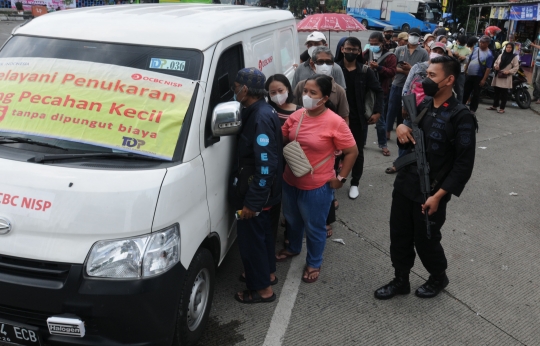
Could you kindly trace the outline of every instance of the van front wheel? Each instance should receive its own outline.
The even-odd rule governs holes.
[[[213,298],[215,275],[215,268],[213,258],[209,250],[203,248],[198,250],[192,262],[189,267],[181,294],[177,324],[173,344],[175,346],[188,346],[195,345],[201,336],[206,326]]]

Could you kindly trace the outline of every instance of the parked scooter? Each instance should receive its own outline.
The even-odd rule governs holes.
[[[531,100],[531,96],[528,90],[529,86],[527,83],[527,79],[521,65],[518,70],[512,77],[512,89],[508,89],[509,96],[509,100],[515,101],[520,108],[525,109],[530,107]],[[492,98],[494,97],[494,88],[492,85],[492,81],[494,77],[494,72],[492,72],[487,79],[481,91],[480,97],[485,96]]]

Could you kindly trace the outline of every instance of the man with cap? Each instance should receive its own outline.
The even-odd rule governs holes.
[[[480,90],[484,85],[491,71],[494,60],[493,55],[489,48],[491,40],[490,36],[484,35],[479,39],[479,47],[475,48],[469,57],[469,61],[465,67],[466,77],[464,87],[463,100],[468,100],[471,96],[470,106],[471,113],[475,113],[478,107]]]
[[[439,22],[437,28],[436,26],[433,32],[434,35],[437,36],[439,35],[437,34],[436,34],[439,30],[444,29],[444,24],[443,22]]]
[[[386,117],[386,130],[387,139],[390,139],[390,134],[393,129],[394,121],[398,118],[398,125],[402,123],[401,114],[402,105],[401,98],[405,82],[411,68],[418,62],[424,62],[428,60],[428,52],[419,46],[419,41],[421,33],[418,28],[412,28],[409,32],[408,43],[407,45],[396,48],[395,52],[398,62],[396,70],[396,74],[390,90],[388,107]]]
[[[241,115],[242,125],[238,138],[236,164],[237,175],[231,180],[230,200],[236,210],[241,210],[237,224],[237,236],[240,253],[246,276],[241,276],[240,280],[245,281],[248,289],[234,295],[238,302],[249,304],[274,301],[276,297],[270,285],[277,282],[275,275],[275,242],[271,228],[270,209],[281,201],[283,165],[282,136],[280,123],[277,113],[265,100],[265,75],[256,68],[245,68],[239,71],[231,88],[235,99],[244,107]]]
[[[429,48],[431,44],[435,39],[435,36],[432,34],[426,34],[423,39],[423,47],[429,54]]]
[[[396,47],[397,49],[397,43],[392,40],[392,37],[394,33],[393,27],[391,26],[385,26],[383,30],[384,40],[385,38],[384,49],[393,52]]]
[[[302,63],[296,68],[292,83],[292,89],[294,90],[299,81],[307,80],[310,77],[315,74],[314,69],[310,66],[310,62],[312,54],[316,47],[321,46],[328,46],[326,38],[324,34],[320,32],[315,31],[308,35],[305,45],[306,45],[307,49],[300,57]],[[341,86],[341,87],[346,88],[343,74],[340,68],[334,65],[331,72],[331,77],[334,78],[335,82]]]
[[[402,32],[398,34],[397,39],[397,45],[398,47],[405,46],[409,43],[408,42],[409,34],[406,32]]]
[[[465,80],[465,76],[464,72],[467,61],[472,51],[466,46],[467,40],[467,36],[463,35],[459,35],[452,49],[453,55],[460,63],[461,69],[461,73],[455,84],[454,89],[456,93],[456,97],[459,102],[463,103],[463,97]]]

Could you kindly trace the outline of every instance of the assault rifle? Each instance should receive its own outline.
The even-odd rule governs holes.
[[[402,100],[405,108],[410,117],[412,124],[412,133],[416,143],[414,149],[416,156],[417,171],[420,179],[420,183],[421,191],[424,197],[424,204],[431,195],[431,189],[429,173],[430,172],[429,163],[427,162],[423,130],[417,126],[427,111],[428,107],[425,107],[419,115],[417,115],[416,96],[415,94],[410,94],[402,97]],[[429,221],[428,210],[424,210],[427,233],[427,238],[431,240],[431,226],[432,222]]]

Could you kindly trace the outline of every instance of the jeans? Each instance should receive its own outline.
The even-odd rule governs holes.
[[[508,89],[504,88],[496,87],[494,87],[494,98],[493,107],[496,107],[495,108],[499,107],[499,101],[500,103],[500,109],[504,111],[507,102],[508,94]]]
[[[454,86],[454,90],[456,93],[456,97],[458,101],[464,104],[466,100],[463,100],[464,88],[465,80],[466,78],[464,73],[460,73],[459,77],[458,77],[456,82]]]
[[[275,242],[271,225],[271,220],[270,211],[266,210],[261,212],[258,216],[248,220],[238,220],[237,225],[237,238],[242,262],[244,267],[246,280],[246,285],[249,290],[261,290],[270,286],[270,273],[276,272],[275,249]]]
[[[540,98],[540,63],[536,63],[534,68],[533,77],[532,75],[533,93],[533,99],[537,99]]]
[[[402,107],[402,99],[403,87],[399,87],[392,84],[388,100],[388,104],[386,118],[386,131],[389,132],[393,131],[394,122],[397,118],[397,125],[401,124],[403,120],[401,115]]]
[[[352,173],[351,186],[358,186],[363,173],[364,157],[363,147],[361,147],[361,143],[364,143],[364,132],[362,124],[359,119],[351,118],[349,120],[349,126],[352,134],[357,144],[359,153],[357,158],[352,169]]]
[[[383,99],[383,110],[380,117],[375,126],[376,130],[379,148],[383,149],[387,148],[386,127],[385,114],[386,116],[389,95],[385,95]],[[369,126],[366,126],[363,131],[364,131],[364,147],[366,144],[368,130]]]
[[[319,188],[311,190],[302,190],[290,185],[284,181],[283,184],[283,197],[282,201],[284,214],[287,221],[287,231],[289,242],[287,250],[292,253],[300,253],[302,248],[302,242],[305,231],[306,237],[307,252],[306,263],[310,268],[320,268],[322,264],[324,250],[326,243],[326,221],[331,203],[333,199],[333,190],[328,183]]]
[[[479,96],[481,88],[480,83],[483,77],[481,76],[475,76],[467,75],[465,81],[463,99],[465,101],[471,97],[470,108],[471,112],[476,112],[478,107],[479,101]]]

